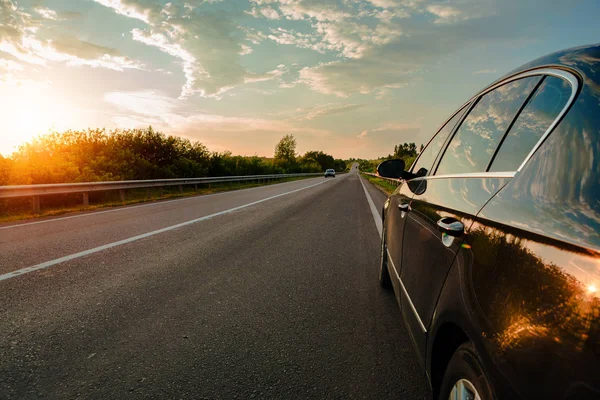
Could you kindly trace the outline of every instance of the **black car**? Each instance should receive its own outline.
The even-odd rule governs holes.
[[[407,172],[402,161],[383,162],[377,170],[381,176],[400,178],[402,183],[384,205],[380,281],[384,287],[393,287],[407,327],[436,399],[600,399],[600,44],[566,50],[537,59],[494,82],[460,107],[440,128]]]

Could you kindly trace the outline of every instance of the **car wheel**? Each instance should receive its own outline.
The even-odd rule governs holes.
[[[381,250],[379,278],[379,282],[380,286],[386,289],[390,289],[392,286],[391,278],[390,278],[388,266],[388,258],[386,249],[387,249],[385,241],[385,228],[382,232],[381,245]]]
[[[483,371],[481,359],[472,343],[468,342],[460,346],[453,355],[449,362],[445,372],[441,387],[439,400],[492,400],[493,398],[491,387]]]

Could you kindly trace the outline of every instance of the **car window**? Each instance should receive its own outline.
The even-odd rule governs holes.
[[[481,97],[478,102],[466,117],[447,147],[435,174],[437,175],[469,173],[486,171],[488,165],[501,139],[520,108],[542,78],[541,76],[533,76],[510,82],[491,91]]]
[[[551,76],[547,76],[536,93],[527,103],[502,143],[491,165],[490,171],[516,171],[531,150],[557,117],[566,104],[571,94],[572,88],[566,80]]]
[[[412,169],[413,172],[419,176],[423,176],[427,175],[444,143],[445,142],[455,126],[460,120],[469,106],[466,106],[458,112],[443,126],[422,151],[415,163]]]

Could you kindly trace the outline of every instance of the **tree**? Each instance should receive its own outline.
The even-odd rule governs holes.
[[[290,134],[283,137],[278,143],[275,148],[275,153],[274,155],[275,159],[281,159],[286,161],[291,162],[295,161],[296,155],[296,144],[297,146],[296,140],[294,136]]]
[[[275,148],[275,152],[274,156],[276,164],[284,168],[289,169],[293,168],[296,162],[296,140],[293,135],[289,134],[283,137],[278,143]]]
[[[1,155],[0,156],[0,185],[4,185],[8,184],[11,170],[12,166],[12,160],[5,158]]]
[[[417,156],[417,148],[415,143],[404,143],[400,145],[396,145],[394,148],[394,157],[403,159],[406,158],[412,158]]]
[[[334,161],[334,165],[335,165],[334,169],[339,172],[344,171],[348,168],[348,165],[344,160],[340,159],[335,159]]]
[[[309,151],[305,153],[302,159],[302,163],[314,163],[319,164],[320,170],[324,170],[334,168],[335,164],[334,157],[321,151]]]

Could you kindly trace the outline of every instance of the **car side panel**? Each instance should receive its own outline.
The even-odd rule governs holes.
[[[393,193],[390,197],[390,201],[384,222],[385,226],[386,241],[389,253],[397,274],[401,273],[401,258],[404,230],[406,219],[399,206],[403,204],[409,204],[413,194],[407,185],[404,181]],[[391,276],[394,277],[394,271],[390,271]]]
[[[411,211],[407,213],[401,257],[401,265],[400,277],[404,288],[401,299],[404,318],[414,338],[419,352],[424,360],[427,340],[426,331],[429,327],[437,300],[455,256],[460,250],[464,237],[453,238],[441,233],[437,226],[437,220],[448,216],[462,222],[467,233],[476,214],[491,197],[507,182],[507,178],[423,178],[419,184],[413,181],[408,184],[416,192],[410,203]]]
[[[482,209],[467,240],[473,251],[472,272],[464,283],[470,287],[473,305],[480,315],[486,347],[509,380],[526,398],[569,399],[600,398],[600,115],[597,111],[600,97],[600,86],[585,86],[578,99],[563,121],[511,182]]]
[[[426,371],[431,380],[435,396],[443,377],[445,365],[439,365],[447,361],[460,343],[454,342],[454,338],[448,336],[449,328],[454,328],[464,333],[466,339],[472,342],[480,355],[486,376],[491,384],[496,398],[500,400],[505,399],[516,400],[522,399],[513,388],[509,381],[502,373],[494,358],[489,355],[486,335],[482,335],[484,318],[479,310],[474,306],[472,286],[468,277],[471,273],[473,268],[473,253],[468,246],[463,246],[458,253],[449,272],[438,302],[431,324],[427,342]],[[451,347],[449,343],[454,343],[455,347]]]

